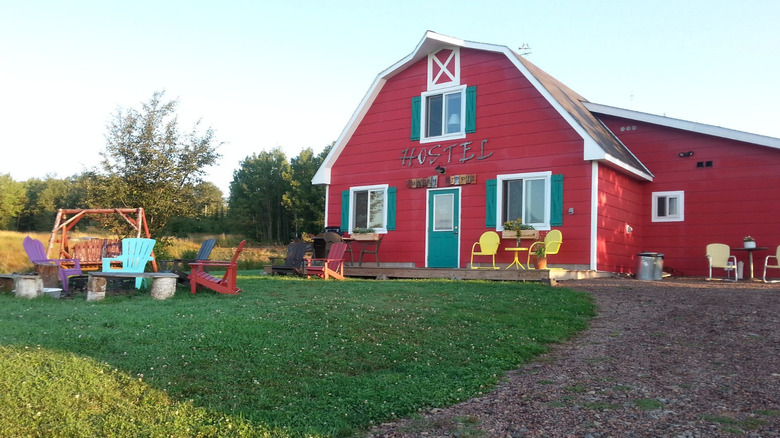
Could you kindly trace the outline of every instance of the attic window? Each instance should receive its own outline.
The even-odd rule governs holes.
[[[428,56],[428,90],[432,90],[460,85],[460,60],[458,48],[444,48]]]

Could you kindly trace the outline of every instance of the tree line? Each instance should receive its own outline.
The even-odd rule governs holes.
[[[284,243],[305,233],[317,234],[323,230],[325,188],[311,185],[311,180],[333,144],[319,154],[308,148],[289,160],[281,148],[260,152],[245,158],[234,172],[227,199],[215,184],[203,180],[206,168],[216,163],[220,157],[214,131],[210,128],[202,129],[199,122],[186,132],[180,130],[176,113],[178,100],[166,100],[163,92],[157,92],[139,108],[118,109],[107,125],[106,146],[99,166],[65,178],[45,177],[14,181],[9,174],[0,174],[0,229],[20,231],[51,231],[57,210],[61,208],[145,208],[150,233],[155,237],[178,236],[199,233],[236,233],[259,242]],[[119,235],[127,234],[126,224],[111,217],[89,217],[84,223],[106,228]]]

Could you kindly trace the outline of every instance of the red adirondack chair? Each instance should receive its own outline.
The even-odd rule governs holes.
[[[44,247],[43,243],[36,239],[26,236],[23,242],[23,246],[31,262],[36,265],[57,265],[59,268],[59,275],[63,290],[68,292],[68,277],[72,275],[82,275],[79,259],[48,259]],[[64,264],[73,265],[73,267],[66,267]]]
[[[213,290],[222,294],[238,294],[242,290],[236,286],[237,268],[237,260],[245,245],[245,241],[241,241],[238,246],[231,261],[218,261],[206,260],[189,263],[191,271],[188,277],[191,287],[191,293],[195,294],[199,285]],[[221,279],[213,276],[204,270],[207,268],[225,269],[225,273]]]
[[[332,278],[341,279],[345,278],[343,273],[344,265],[344,254],[347,247],[347,243],[333,243],[330,248],[328,257],[324,259],[308,259],[308,263],[306,268],[307,278],[311,278],[311,275],[316,275],[324,279]]]

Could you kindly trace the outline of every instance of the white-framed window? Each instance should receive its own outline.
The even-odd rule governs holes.
[[[421,142],[431,142],[449,139],[465,138],[466,89],[465,85],[421,94],[421,119],[422,133]]]
[[[503,230],[503,223],[509,220],[515,220],[520,217],[524,224],[528,224],[539,230],[550,230],[551,194],[551,172],[542,172],[502,175],[498,175],[496,185],[497,197],[498,220],[497,227],[499,231]]]
[[[677,222],[684,221],[684,191],[667,191],[663,192],[652,192],[652,222]]]
[[[387,185],[379,185],[375,186],[367,186],[350,188],[350,216],[349,231],[351,234],[354,228],[372,228],[375,232],[384,233],[387,231],[387,214],[388,206]]]

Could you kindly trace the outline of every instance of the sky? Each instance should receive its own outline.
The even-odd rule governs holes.
[[[18,181],[49,177],[64,178],[97,166],[106,143],[107,124],[119,109],[138,108],[158,91],[179,102],[177,113],[182,131],[187,132],[197,123],[214,129],[222,157],[203,178],[217,185],[227,195],[233,173],[247,156],[280,147],[292,159],[307,147],[318,153],[339,136],[377,75],[412,52],[428,30],[465,40],[517,48],[528,45],[526,58],[592,102],[780,138],[780,26],[780,3],[776,0],[696,0],[424,1],[306,1],[94,0],[0,0],[0,172]]]

